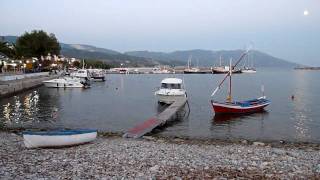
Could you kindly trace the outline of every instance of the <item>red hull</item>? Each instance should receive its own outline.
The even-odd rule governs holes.
[[[230,108],[223,107],[219,106],[214,106],[213,104],[213,109],[215,113],[250,113],[263,111],[264,107],[268,106],[267,105],[259,107],[253,107],[248,109],[244,109]]]
[[[230,103],[225,103],[211,102],[213,109],[216,114],[223,113],[237,114],[241,114],[250,113],[259,112],[263,111],[265,107],[269,105],[269,104],[268,100],[267,102],[253,104],[249,106],[241,106],[236,104]]]

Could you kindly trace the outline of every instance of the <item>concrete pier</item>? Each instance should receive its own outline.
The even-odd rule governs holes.
[[[138,138],[150,132],[157,127],[162,125],[169,121],[175,114],[183,108],[187,101],[187,98],[183,99],[181,99],[176,101],[168,107],[162,112],[154,117],[150,118],[149,119],[138,124],[132,128],[127,131],[128,132],[124,134],[123,137],[130,138]]]
[[[0,80],[0,97],[3,97],[12,95],[19,92],[39,86],[43,84],[42,81],[53,79],[59,77],[56,75],[50,75],[47,73],[35,73],[31,75],[23,78],[20,77],[21,75],[20,76],[19,74],[19,78],[13,77],[12,76],[8,77],[2,77],[2,80]],[[8,79],[10,80],[5,80],[4,82],[4,79]]]

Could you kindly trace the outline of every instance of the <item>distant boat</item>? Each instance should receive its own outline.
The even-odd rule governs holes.
[[[199,67],[198,66],[196,67],[191,67],[192,56],[190,56],[188,60],[187,67],[184,71],[183,70],[184,74],[201,74],[206,73],[205,71],[201,71]]]
[[[38,132],[27,131],[23,132],[24,143],[27,148],[49,147],[59,147],[75,145],[86,143],[90,142],[96,139],[97,135],[97,130],[85,129],[82,129],[78,130],[68,130],[46,131],[36,131]]]
[[[70,76],[73,77],[84,79],[89,80],[91,79],[90,72],[86,69],[81,69],[77,70],[71,73]]]
[[[224,81],[229,77],[229,91],[228,96],[226,102],[220,102],[213,100],[211,100],[211,104],[213,108],[213,111],[217,114],[224,114],[222,113],[229,114],[235,113],[239,114],[252,113],[261,111],[267,106],[270,104],[270,101],[266,99],[266,98],[263,94],[263,96],[256,99],[249,100],[243,101],[233,101],[232,98],[232,94],[231,92],[232,88],[231,83],[232,71],[234,68],[243,58],[248,52],[247,50],[246,52],[242,54],[238,61],[236,62],[234,66],[232,66],[232,63],[230,59],[230,62],[229,71],[224,78],[219,84],[217,88],[214,91],[211,96],[214,96],[216,92],[220,89]],[[263,88],[262,91],[264,91]]]
[[[256,69],[252,68],[244,67],[246,68],[241,69],[241,72],[244,73],[256,73],[257,72]]]
[[[168,69],[162,68],[164,69],[158,68],[153,68],[151,72],[153,73],[151,74],[170,74],[171,73]]]
[[[213,74],[225,74],[229,73],[229,66],[222,66],[222,59],[220,55],[219,63],[220,61],[219,66],[215,66],[211,68],[213,69],[211,69]],[[243,72],[239,69],[234,69],[236,68],[232,69],[232,73],[241,73]]]
[[[253,66],[253,60],[251,61],[251,65],[248,64],[250,64],[249,60],[249,56],[247,55],[246,57],[248,58],[245,60],[243,68],[241,70],[242,73],[255,73],[257,72],[255,68]]]
[[[212,73],[215,74],[225,74],[229,73],[229,66],[221,66],[217,67],[213,67],[212,69]],[[242,71],[238,69],[234,69],[233,68],[232,73],[242,73]]]
[[[76,70],[69,75],[72,77],[74,77],[86,80],[86,81],[89,80],[89,82],[91,78],[89,70],[85,69],[85,64],[84,59],[82,65],[82,69]]]
[[[79,78],[67,77],[64,77],[60,78],[44,81],[43,82],[46,87],[53,88],[85,88],[90,87],[90,82],[89,84],[88,80],[84,80]]]
[[[94,81],[105,81],[105,71],[102,69],[88,69],[88,70],[90,74],[91,79]]]
[[[166,78],[161,81],[161,86],[159,90],[155,92],[156,97],[157,95],[158,101],[158,102],[167,104],[171,104],[177,100],[177,99],[186,98],[186,91],[183,89],[182,84],[182,80],[178,78]]]

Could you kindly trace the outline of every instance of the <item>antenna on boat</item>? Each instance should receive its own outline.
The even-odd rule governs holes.
[[[264,92],[264,85],[262,83],[261,87],[262,97],[266,96],[265,95]]]

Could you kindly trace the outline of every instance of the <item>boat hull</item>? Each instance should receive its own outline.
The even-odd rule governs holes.
[[[93,76],[91,77],[93,81],[105,81],[105,76]]]
[[[242,73],[256,73],[256,70],[252,70],[251,69],[247,70],[241,70]]]
[[[60,147],[69,146],[87,143],[93,141],[97,136],[97,131],[95,130],[65,130],[63,131],[59,131],[37,132],[25,132],[23,133],[24,143],[27,148],[49,147]]]
[[[212,107],[213,107],[213,111],[217,114],[242,114],[259,112],[263,111],[265,107],[269,105],[270,103],[268,100],[259,98],[260,99],[255,99],[253,100],[240,102],[226,103],[222,103],[214,101],[211,101]],[[252,102],[252,104],[249,104],[249,102]]]
[[[83,84],[79,83],[58,83],[48,82],[44,82],[44,84],[46,87],[53,88],[84,88],[85,86]]]
[[[214,74],[226,74],[230,71],[226,70],[217,70],[213,69],[212,72]],[[232,71],[233,75],[234,73],[239,74],[237,73],[242,73],[242,71],[240,70],[234,70]]]
[[[198,72],[192,71],[184,71],[184,74],[204,74],[208,73],[204,71],[196,71]]]
[[[183,99],[187,98],[186,97],[186,95],[166,95],[156,94],[158,101],[158,102],[167,104],[171,104],[178,100]]]

